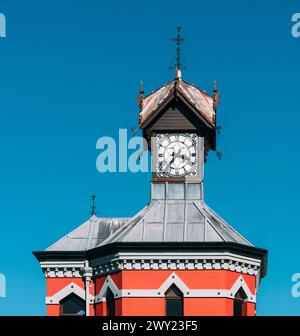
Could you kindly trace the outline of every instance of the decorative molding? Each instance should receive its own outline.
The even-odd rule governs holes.
[[[97,298],[101,298],[101,301],[105,301],[103,299],[107,300],[106,299],[106,293],[109,287],[110,291],[111,290],[115,297],[116,298],[120,297],[120,292],[118,288],[115,284],[111,277],[108,275],[100,291],[96,297],[95,298],[95,302],[97,302]]]
[[[243,274],[254,275],[257,279],[257,284],[259,284],[260,278],[260,273],[261,261],[259,260],[226,252],[222,253],[183,253],[172,253],[163,254],[149,253],[145,254],[137,253],[119,253],[91,261],[91,264],[94,268],[94,272],[95,276],[110,274],[122,270],[205,270],[228,270]]]
[[[182,252],[181,254],[175,253],[163,253],[159,254],[155,253],[119,253],[90,261],[90,265],[94,270],[94,277],[106,275],[123,270],[224,270],[234,271],[238,273],[252,275],[256,277],[256,292],[260,282],[260,260],[233,254],[228,252],[220,253],[196,253]],[[80,261],[64,262],[46,261],[48,262],[41,262],[41,266],[44,272],[46,278],[82,278],[82,270],[84,263]],[[110,276],[107,285],[112,291],[116,297],[126,296],[129,291],[128,296],[157,296],[159,290],[142,292],[144,291],[123,290],[119,291]],[[196,291],[191,289],[189,297],[232,297],[230,292],[222,290],[211,291],[203,290]],[[99,293],[97,297],[104,297],[103,293]]]
[[[69,261],[71,262],[66,261],[62,262],[56,261],[42,261],[44,262],[40,262],[41,267],[46,278],[57,278],[55,277],[62,278],[81,278],[82,276],[82,270],[84,267],[84,261]]]
[[[186,285],[180,278],[176,273],[172,272],[172,273],[165,281],[161,286],[158,291],[164,295],[164,294],[173,284],[177,286],[177,287],[183,294],[183,295],[189,291],[189,289]]]
[[[250,302],[252,302],[254,296],[242,276],[239,276],[239,277],[235,282],[231,288],[230,291],[230,296],[233,297],[235,296],[238,291],[242,288],[244,291],[247,297],[247,300]]]
[[[242,276],[239,276],[238,278],[230,289],[190,289],[174,271],[163,283],[158,289],[147,289],[143,290],[125,289],[118,289],[112,278],[108,275],[104,283],[99,292],[95,297],[90,294],[90,304],[106,301],[106,294],[108,287],[112,292],[116,299],[124,297],[164,297],[165,293],[173,284],[177,286],[185,298],[228,298],[232,299],[241,287],[247,296],[247,302],[256,303],[256,295],[252,293]],[[73,282],[70,283],[51,297],[46,297],[46,304],[59,304],[62,299],[73,293],[85,301],[85,290]]]
[[[135,252],[128,253],[124,252],[95,259],[90,261],[90,265],[94,270],[94,277],[111,274],[118,271],[127,270],[219,270],[227,270],[243,274],[252,275],[256,277],[256,288],[258,289],[260,281],[261,262],[260,260],[227,252],[221,252],[217,253],[209,252],[185,252],[177,253],[163,252],[159,254],[154,252],[143,253]],[[57,261],[45,261],[40,263],[46,278],[82,278],[82,270],[84,266],[84,262],[80,261],[61,262]]]
[[[130,297],[159,297],[163,298],[167,290],[171,285],[175,284],[180,290],[185,298],[226,298],[233,299],[238,290],[242,287],[247,297],[247,301],[251,303],[256,303],[256,295],[252,293],[242,276],[237,279],[230,289],[190,289],[180,278],[177,274],[173,272],[164,282],[158,289],[149,289],[141,290],[127,289],[123,289],[119,290],[112,280],[110,276],[108,276],[99,293],[95,297],[95,304],[105,301],[105,294],[108,288],[110,288],[114,294],[115,298]]]
[[[57,292],[57,293],[50,297],[46,297],[46,304],[59,304],[62,299],[73,293],[85,301],[85,291],[84,289],[73,282],[71,282],[66,286]],[[90,304],[94,304],[94,296],[90,294]]]

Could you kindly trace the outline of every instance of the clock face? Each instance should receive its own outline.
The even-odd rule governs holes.
[[[192,177],[197,175],[197,158],[198,138],[196,134],[182,133],[174,133],[172,134],[158,134],[156,142],[156,171],[158,177],[181,177],[190,176]]]

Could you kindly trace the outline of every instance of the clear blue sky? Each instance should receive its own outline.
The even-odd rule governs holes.
[[[210,92],[216,78],[222,95],[218,122],[224,128],[219,140],[219,150],[223,152],[223,159],[219,162],[213,153],[206,165],[206,202],[255,245],[269,250],[269,268],[258,295],[258,314],[300,314],[300,300],[291,296],[291,275],[300,271],[299,173],[300,169],[299,148],[300,141],[299,64],[300,40],[291,36],[291,15],[300,11],[300,2],[295,0],[243,1],[238,0],[190,1],[140,1],[56,0],[32,1],[0,0],[0,11],[7,17],[7,39],[0,39],[0,244],[0,273],[5,273],[7,280],[7,298],[0,300],[0,314],[36,315],[45,314],[45,281],[39,266],[30,251],[43,249],[87,219],[89,215],[90,194],[97,193],[98,216],[132,216],[149,201],[149,174],[100,174],[96,169],[96,140],[103,135],[116,135],[119,128],[131,128],[138,123],[138,108],[136,102],[140,79],[144,80],[146,93],[153,90],[174,77],[169,68],[175,47],[167,40],[175,34],[175,25],[181,24],[189,41],[185,46],[185,59],[189,69],[183,73],[183,78]]]

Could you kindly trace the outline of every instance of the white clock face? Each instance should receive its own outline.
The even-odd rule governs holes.
[[[157,176],[162,177],[172,177],[197,176],[197,147],[198,138],[196,134],[182,133],[174,133],[170,134],[157,134],[156,151],[156,166]]]

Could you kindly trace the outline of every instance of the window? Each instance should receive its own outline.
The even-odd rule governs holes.
[[[240,288],[240,289],[236,294],[234,300],[234,316],[246,316],[246,302],[247,296],[242,288]]]
[[[85,301],[81,299],[81,298],[74,294],[71,294],[67,296],[67,297],[60,301],[60,315],[66,316],[68,315],[72,315],[81,316],[85,315]]]
[[[115,316],[115,301],[113,292],[109,289],[108,288],[106,295],[106,302],[107,316]]]
[[[183,295],[181,291],[174,285],[173,285],[166,291],[165,296],[166,312],[166,316],[183,316]]]

